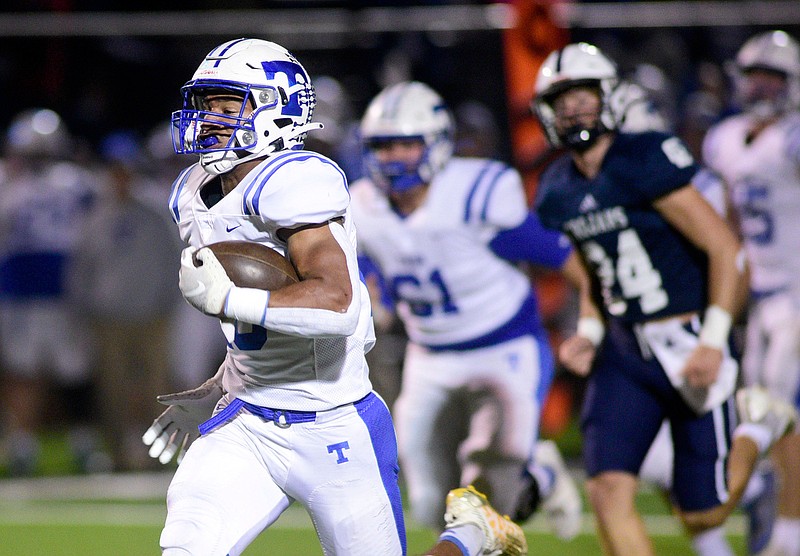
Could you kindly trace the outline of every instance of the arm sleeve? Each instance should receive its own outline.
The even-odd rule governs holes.
[[[374,261],[367,254],[359,254],[358,258],[360,273],[366,278],[374,276],[380,291],[380,295],[381,303],[387,308],[392,310],[394,306],[394,302],[384,276]]]
[[[719,171],[718,164],[718,156],[720,139],[719,127],[716,125],[708,129],[702,143],[702,160],[706,166],[716,171]]]
[[[572,250],[569,239],[561,233],[544,227],[538,217],[532,212],[528,212],[524,221],[515,228],[499,232],[489,245],[493,252],[502,258],[513,262],[524,261],[560,270]]]
[[[725,218],[727,213],[727,203],[724,183],[719,175],[709,168],[704,167],[692,178],[692,183],[711,205],[719,215]]]
[[[800,169],[800,123],[795,120],[794,124],[787,130],[786,139],[786,146],[785,148],[787,157],[793,162],[798,169]]]
[[[480,207],[479,214],[473,214],[473,221],[478,220],[484,224],[500,230],[515,228],[524,221],[528,212],[528,206],[523,184],[519,173],[511,167],[496,164],[500,169],[495,178],[489,182],[483,203],[475,202],[473,206],[473,211]]]
[[[339,312],[318,308],[286,307],[268,307],[270,293],[265,290],[248,288],[232,287],[225,304],[224,311],[225,316],[232,319],[257,325],[289,335],[313,338],[347,336],[351,335],[356,331],[362,303],[361,292],[361,284],[355,250],[349,242],[347,234],[340,224],[330,223],[329,228],[346,255],[347,265],[353,296],[350,304],[345,312]]]

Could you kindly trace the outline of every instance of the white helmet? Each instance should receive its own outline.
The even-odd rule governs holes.
[[[22,111],[13,118],[6,132],[6,147],[10,153],[32,157],[49,157],[60,158],[68,155],[72,139],[60,115],[52,110],[44,108],[34,108]]]
[[[183,109],[172,114],[173,146],[177,153],[199,153],[201,166],[210,174],[221,174],[227,172],[240,163],[287,149],[301,149],[307,132],[314,129],[322,129],[322,124],[311,122],[315,101],[315,94],[309,76],[301,64],[284,48],[277,44],[263,40],[242,38],[226,42],[212,50],[205,58],[189,81],[182,87]],[[254,110],[249,116],[244,117],[245,102],[238,116],[225,115],[203,111],[198,100],[211,90],[232,93],[252,103]],[[212,118],[217,125],[221,122],[234,130],[226,145],[220,145],[215,138],[199,138],[201,126],[206,118]]]
[[[532,103],[532,108],[537,115],[551,145],[555,147],[565,146],[580,149],[589,148],[602,133],[616,129],[617,119],[610,102],[610,97],[618,82],[617,66],[595,46],[587,43],[572,43],[559,50],[551,52],[540,67],[535,86],[535,96]],[[558,133],[555,126],[555,112],[551,104],[557,95],[575,86],[597,86],[601,99],[601,110],[597,123],[591,130],[580,126]]]
[[[735,81],[739,100],[746,109],[765,117],[771,117],[775,115],[800,106],[800,47],[797,41],[784,31],[775,30],[756,35],[747,40],[737,53]],[[750,70],[760,70],[758,69],[779,73],[786,77],[787,91],[777,99],[768,99],[750,96],[745,91],[745,74]]]
[[[403,82],[387,87],[371,101],[362,119],[360,129],[365,151],[366,168],[375,183],[391,191],[400,192],[430,181],[447,163],[452,156],[454,145],[454,120],[442,97],[428,86],[420,82]],[[419,139],[424,142],[425,151],[418,165],[413,169],[397,163],[381,164],[371,151],[371,146],[396,139]]]
[[[657,108],[645,89],[633,81],[621,81],[609,97],[609,103],[614,114],[618,114],[618,126],[621,131],[632,133],[637,133],[647,131],[669,131],[669,125],[667,119]]]

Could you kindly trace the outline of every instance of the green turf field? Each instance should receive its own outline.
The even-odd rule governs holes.
[[[163,496],[170,473],[160,473],[149,476],[112,476],[44,478],[22,481],[0,480],[0,556],[142,556],[159,554],[158,538],[165,511]],[[275,526],[267,531],[246,551],[245,555],[321,556],[321,552],[307,516],[300,507],[294,506],[284,514]],[[543,517],[537,516],[526,525],[531,556],[567,555],[574,556],[600,554],[599,547],[593,533],[591,517],[587,512],[582,534],[570,542],[560,542],[548,532]],[[679,556],[692,554],[691,548],[660,499],[653,493],[643,492],[639,500],[648,528],[654,536],[658,555]],[[408,523],[409,555],[421,554],[435,539],[435,534]],[[730,537],[737,554],[744,555],[743,518],[736,514],[729,525]]]

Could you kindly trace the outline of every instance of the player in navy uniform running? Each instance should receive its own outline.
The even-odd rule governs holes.
[[[796,423],[795,409],[757,389],[741,390],[735,397],[742,422],[738,427],[734,397],[738,368],[727,347],[732,318],[742,306],[747,276],[746,261],[736,236],[690,182],[699,168],[679,138],[658,132],[632,134],[616,133],[617,118],[607,102],[617,83],[616,66],[594,46],[580,42],[551,53],[540,68],[533,105],[551,144],[568,151],[552,163],[541,177],[536,205],[543,224],[564,231],[579,250],[592,281],[592,297],[583,294],[577,334],[562,344],[559,354],[566,367],[589,376],[581,419],[588,495],[596,515],[601,543],[607,554],[653,555],[653,547],[634,504],[639,468],[664,418],[670,421],[675,454],[673,491],[683,524],[693,535],[720,526],[737,505],[758,457]]]

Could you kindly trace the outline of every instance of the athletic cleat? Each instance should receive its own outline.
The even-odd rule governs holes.
[[[763,480],[763,489],[756,498],[742,507],[748,518],[748,531],[747,536],[748,554],[754,555],[767,554],[763,552],[767,547],[771,538],[774,524],[777,517],[777,479],[775,470],[769,465],[762,465],[756,472],[760,474]]]
[[[797,410],[791,405],[784,401],[774,398],[762,387],[754,386],[740,389],[736,394],[737,409],[742,422],[759,424],[767,428],[770,434],[770,446],[795,429],[798,419]]]
[[[537,465],[551,469],[555,477],[552,492],[542,500],[542,508],[545,512],[549,523],[555,534],[563,540],[570,540],[578,534],[581,528],[583,515],[582,500],[578,488],[568,470],[556,444],[550,440],[541,440],[537,443],[535,455]]]
[[[447,494],[445,520],[447,529],[461,525],[470,524],[478,526],[484,534],[483,550],[482,555],[491,556],[527,556],[527,540],[521,528],[506,516],[502,516],[494,510],[485,496],[471,486],[452,490]]]

